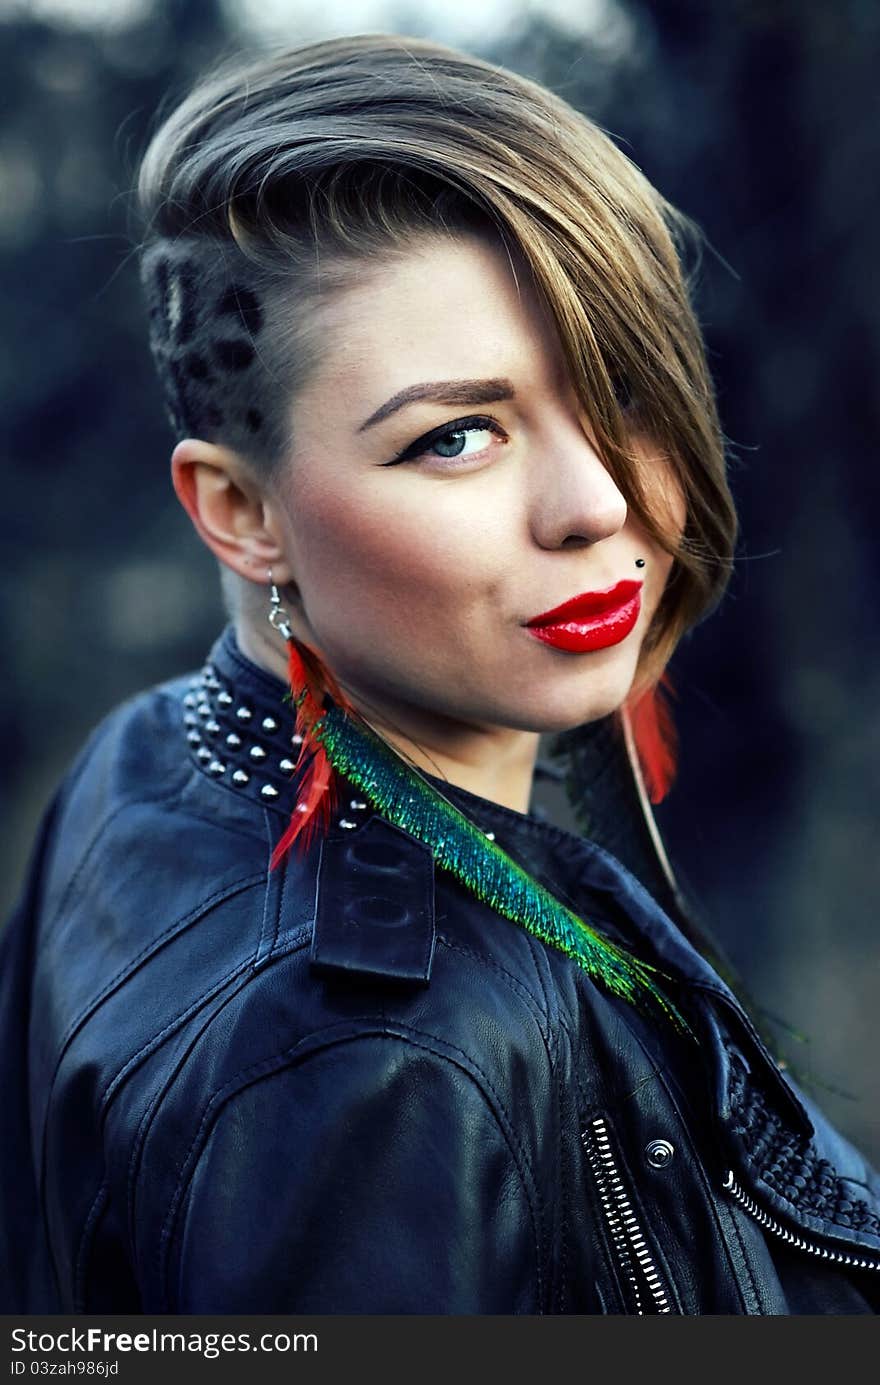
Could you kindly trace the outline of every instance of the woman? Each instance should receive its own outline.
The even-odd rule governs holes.
[[[696,947],[650,812],[672,777],[672,736],[657,689],[677,640],[720,600],[736,533],[713,394],[678,252],[688,225],[596,127],[538,85],[447,48],[415,39],[363,36],[311,45],[206,79],[160,127],[142,163],[143,269],[153,347],[175,430],[173,484],[199,535],[219,560],[231,619],[200,672],[135,697],[96,731],[49,810],[21,909],[5,938],[7,1091],[18,1101],[7,1264],[9,1308],[25,1311],[754,1314],[875,1312],[880,1281],[878,1177],[778,1070],[738,1001]],[[541,734],[553,733],[583,837],[531,810]]]

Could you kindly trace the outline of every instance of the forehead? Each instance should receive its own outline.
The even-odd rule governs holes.
[[[474,237],[431,237],[375,266],[368,267],[361,281],[323,302],[318,308],[323,342],[323,369],[318,369],[313,383],[319,386],[341,371],[357,378],[359,387],[371,395],[384,391],[385,395],[416,380],[448,378],[453,372],[463,376],[532,373],[541,367],[556,372],[562,355],[555,328],[534,287],[527,266],[510,259],[503,247]]]

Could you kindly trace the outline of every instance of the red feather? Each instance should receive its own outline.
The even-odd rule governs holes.
[[[316,837],[325,835],[336,808],[336,785],[332,767],[319,740],[312,733],[322,714],[325,691],[330,693],[337,705],[350,714],[356,715],[355,709],[317,653],[301,641],[290,638],[288,642],[288,676],[296,712],[296,732],[302,739],[293,774],[304,768],[298,788],[297,801],[288,826],[272,853],[270,868],[275,868],[297,840],[300,852],[305,854]]]
[[[659,804],[666,795],[675,777],[677,767],[678,739],[671,711],[664,693],[674,694],[674,689],[668,673],[664,673],[657,684],[650,688],[629,710],[630,724],[648,795],[652,804]]]

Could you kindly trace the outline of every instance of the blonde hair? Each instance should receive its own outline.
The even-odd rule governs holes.
[[[267,466],[279,465],[290,442],[283,421],[320,348],[309,336],[309,304],[343,290],[365,260],[406,252],[418,235],[469,232],[492,236],[529,269],[556,325],[574,389],[607,467],[643,527],[675,560],[662,600],[642,647],[637,684],[655,684],[683,633],[717,605],[731,573],[737,519],[726,479],[725,451],[700,329],[692,307],[684,253],[701,243],[695,224],[668,203],[598,125],[537,82],[438,43],[413,37],[369,34],[323,41],[223,67],[202,81],[159,127],[141,163],[138,200],[145,222],[144,265],[163,243],[221,269],[227,293],[247,283],[261,306],[261,331],[271,344],[249,367],[248,398],[258,394],[260,427],[247,432],[214,408],[205,428]],[[183,427],[188,397],[204,399],[173,355],[167,336],[158,348]],[[678,486],[687,508],[681,536],[656,502],[659,469]],[[649,455],[634,445],[636,433],[651,440]]]

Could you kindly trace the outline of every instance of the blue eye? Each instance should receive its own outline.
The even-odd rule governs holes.
[[[464,448],[471,435],[491,434],[492,428],[456,428],[454,432],[446,432],[433,441],[426,452],[435,452],[440,457],[459,457],[464,456]],[[480,447],[474,447],[474,452],[481,452],[486,445],[482,442]]]
[[[393,465],[432,454],[441,459],[446,458],[450,460],[469,455],[464,451],[469,434],[487,432],[503,436],[503,431],[493,419],[481,416],[456,420],[435,429],[417,439],[385,465]],[[478,455],[484,447],[473,448],[473,455]]]

